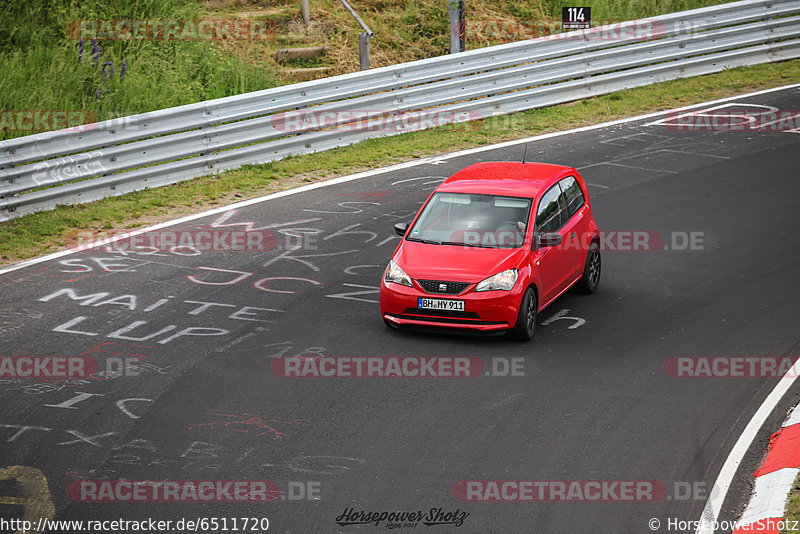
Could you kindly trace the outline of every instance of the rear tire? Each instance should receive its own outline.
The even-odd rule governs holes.
[[[522,341],[529,341],[535,333],[538,307],[538,301],[536,293],[531,286],[526,291],[522,298],[515,325],[510,331],[511,336],[516,339]]]
[[[596,292],[599,286],[602,263],[599,248],[596,243],[592,243],[588,250],[584,268],[583,275],[578,284],[578,288],[585,293],[592,293]]]

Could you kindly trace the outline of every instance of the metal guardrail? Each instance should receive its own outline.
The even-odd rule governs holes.
[[[733,67],[800,57],[800,0],[746,0],[732,3],[502,45],[280,87],[110,120],[85,126],[0,141],[0,221],[63,204],[74,204],[159,186],[242,166],[348,145],[367,138],[391,135],[441,124],[512,113],[673,79],[716,72]]]

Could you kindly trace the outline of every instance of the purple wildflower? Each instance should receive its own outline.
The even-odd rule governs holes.
[[[92,46],[93,64],[96,68],[100,56],[101,50],[96,38],[92,38]]]
[[[113,62],[105,62],[102,66],[103,74],[104,78],[104,82],[105,84],[109,76],[113,77],[114,75],[114,67]],[[110,69],[110,73],[109,75],[109,71]]]

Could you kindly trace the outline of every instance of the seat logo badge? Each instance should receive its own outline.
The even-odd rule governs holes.
[[[439,284],[439,291],[443,292],[447,290],[447,284]]]

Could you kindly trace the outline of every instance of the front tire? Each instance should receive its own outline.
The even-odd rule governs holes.
[[[535,333],[538,307],[538,301],[536,293],[532,287],[529,287],[523,296],[518,313],[518,316],[515,325],[510,332],[511,336],[516,339],[522,341],[529,341]]]
[[[585,293],[592,293],[596,292],[599,286],[602,265],[600,253],[597,243],[592,243],[589,248],[585,262],[583,275],[578,284],[578,288]]]

